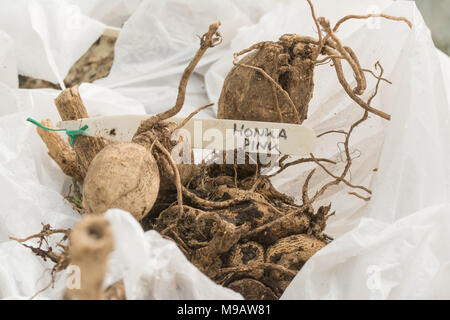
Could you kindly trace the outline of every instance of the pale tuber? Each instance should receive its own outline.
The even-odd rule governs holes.
[[[91,162],[84,181],[83,190],[83,201],[85,206],[89,213],[103,213],[112,208],[117,208],[125,210],[129,212],[139,221],[146,216],[154,204],[158,194],[160,181],[159,171],[157,163],[151,153],[144,147],[138,144],[132,143],[120,143],[107,146],[99,152]]]

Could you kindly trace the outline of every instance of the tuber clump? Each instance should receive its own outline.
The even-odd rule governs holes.
[[[274,122],[303,123],[307,116],[308,105],[313,95],[314,81],[313,83],[314,68],[313,45],[305,44],[294,40],[290,41],[285,35],[278,42],[264,42],[243,58],[234,66],[225,79],[218,105],[218,117],[224,119],[247,120]],[[283,94],[267,77],[274,79],[275,83],[283,89]],[[253,69],[255,67],[259,68],[265,72]],[[248,66],[246,69],[242,65]]]
[[[225,80],[218,108],[219,118],[301,123],[308,117],[308,106],[313,94],[315,66],[332,62],[339,82],[344,90],[363,110],[363,115],[346,130],[338,129],[320,133],[318,139],[331,133],[344,136],[344,166],[337,167],[342,172],[336,173],[336,162],[330,159],[317,157],[313,154],[287,163],[288,156],[281,156],[274,167],[266,167],[255,161],[240,166],[237,161],[222,164],[206,163],[191,165],[175,163],[173,153],[178,141],[171,141],[172,133],[182,126],[168,121],[182,109],[188,80],[206,50],[220,43],[219,23],[213,24],[200,40],[200,48],[182,75],[176,103],[173,107],[142,122],[131,142],[114,144],[101,138],[79,136],[72,150],[53,132],[38,131],[49,150],[49,154],[65,173],[73,177],[83,188],[83,210],[89,213],[101,214],[110,208],[119,208],[130,212],[141,224],[145,230],[153,229],[168,239],[173,240],[188,259],[201,271],[217,283],[241,293],[247,299],[278,299],[308,259],[333,240],[324,233],[328,218],[333,215],[331,202],[328,206],[316,206],[317,202],[329,188],[340,184],[352,189],[348,193],[369,202],[372,192],[368,187],[352,184],[350,172],[352,158],[349,144],[356,127],[368,119],[370,113],[389,120],[389,115],[371,106],[382,82],[390,82],[383,77],[383,68],[379,62],[375,64],[378,74],[360,66],[357,56],[352,49],[343,45],[336,35],[340,25],[350,19],[378,17],[410,23],[407,19],[382,15],[345,16],[332,27],[326,18],[316,18],[311,1],[307,0],[318,32],[318,39],[294,34],[285,34],[276,42],[260,42],[234,55],[234,66]],[[277,191],[270,179],[289,167],[306,164],[311,168],[301,188],[301,203]],[[55,101],[63,121],[88,117],[76,87],[63,91]],[[68,265],[70,246],[62,246],[65,252],[56,256],[51,250],[44,251],[39,247],[30,249],[45,259],[49,256],[58,265],[55,272],[63,270]],[[377,79],[375,90],[366,101],[361,98],[366,89],[366,71]],[[331,179],[323,185],[310,186],[310,181],[318,169],[326,173]],[[352,87],[343,75],[343,62],[348,63],[353,71],[356,85]],[[39,234],[19,241],[24,242],[34,237],[42,239],[51,232],[47,229]],[[123,285],[119,281],[112,292],[122,292]],[[239,56],[248,53],[242,60],[237,60]],[[189,149],[187,156],[192,159],[192,153]],[[69,232],[59,231],[64,233],[66,241]],[[245,154],[246,160],[250,160],[251,155]],[[103,294],[97,289],[96,296]]]

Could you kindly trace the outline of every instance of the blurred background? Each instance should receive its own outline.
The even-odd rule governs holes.
[[[448,55],[450,55],[450,0],[415,0],[418,7],[422,13],[427,24],[431,30],[434,42],[436,46]]]

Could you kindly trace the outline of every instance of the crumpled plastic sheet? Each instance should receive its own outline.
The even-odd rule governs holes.
[[[354,157],[350,180],[354,183],[369,186],[373,191],[372,200],[368,203],[349,195],[346,187],[340,186],[329,190],[317,205],[331,203],[337,214],[330,219],[326,232],[335,237],[334,241],[310,259],[289,286],[281,299],[347,299],[448,298],[449,262],[446,226],[449,205],[450,107],[450,58],[437,51],[420,14],[412,2],[383,0],[353,0],[339,1],[314,1],[317,15],[329,18],[332,22],[347,14],[382,12],[409,18],[415,24],[412,31],[403,23],[376,19],[347,22],[338,33],[344,44],[353,47],[364,67],[373,69],[379,59],[385,70],[384,76],[393,82],[392,86],[383,83],[372,105],[393,115],[390,123],[373,116],[355,131],[350,147]],[[90,115],[130,113],[157,113],[174,104],[179,79],[184,67],[197,49],[198,41],[193,35],[205,32],[209,23],[222,20],[224,44],[208,51],[188,87],[185,114],[206,103],[218,100],[223,80],[231,66],[232,54],[260,40],[276,40],[283,32],[316,36],[307,1],[228,1],[196,1],[170,0],[162,2],[143,0],[125,24],[116,44],[116,56],[110,76],[91,85],[82,85],[80,90]],[[0,297],[21,298],[30,296],[49,282],[51,276],[43,271],[50,266],[16,243],[8,240],[8,236],[24,237],[39,231],[41,222],[57,227],[72,227],[79,218],[62,198],[68,181],[49,157],[33,126],[24,122],[25,117],[58,119],[52,100],[59,92],[52,90],[16,90],[0,84],[0,190],[7,201],[0,202]],[[241,297],[213,283],[183,258],[176,246],[152,231],[145,233],[129,215],[112,209],[107,215],[119,244],[112,255],[105,286],[123,278],[129,298],[142,299],[184,298],[189,299],[229,299]],[[349,99],[339,84],[333,69],[328,66],[318,66],[315,73],[315,89],[306,124],[319,133],[332,129],[346,129],[362,115],[362,109]],[[278,189],[299,199],[301,187],[310,167],[290,168],[272,180]],[[330,136],[320,140],[315,156],[332,157],[343,166],[341,138]],[[60,274],[54,288],[41,294],[40,298],[61,298],[64,290],[64,274]],[[313,191],[328,180],[327,174],[317,171],[309,186]],[[375,80],[367,73],[368,84],[367,97],[374,91]],[[200,113],[199,117],[216,117],[216,107]],[[346,68],[347,79],[352,79],[351,71]]]
[[[288,299],[311,298],[356,299],[415,299],[448,298],[449,258],[447,253],[449,249],[447,217],[449,213],[450,149],[449,104],[447,95],[449,83],[445,86],[439,56],[418,11],[412,4],[399,2],[391,6],[402,10],[402,14],[415,22],[415,27],[407,36],[393,70],[385,75],[394,83],[391,88],[383,90],[383,104],[392,115],[392,120],[386,131],[384,143],[380,151],[379,172],[372,181],[373,196],[371,201],[360,214],[368,219],[359,220],[354,228],[341,236],[310,260],[291,283],[282,298]]]
[[[17,63],[14,50],[14,46],[13,41],[9,35],[4,32],[5,31],[0,30],[0,42],[2,45],[0,48],[0,70],[3,70],[0,74],[0,83],[8,86],[13,88],[17,88],[18,86],[17,67]]]
[[[239,28],[256,22],[264,12],[268,11],[270,6],[267,0],[255,2],[247,0],[243,1],[197,0],[195,4],[187,0],[172,0],[168,1],[144,0],[124,25],[115,46],[115,59],[109,76],[104,79],[96,80],[97,84],[111,88],[125,95],[137,99],[143,103],[148,113],[154,113],[165,110],[173,104],[176,98],[179,79],[184,69],[199,47],[199,37],[207,31],[209,24],[218,21],[223,22],[220,31],[223,36],[223,43],[213,49],[209,49],[199,63],[195,73],[188,84],[188,94],[185,105],[180,115],[187,115],[196,108],[206,104],[210,102],[205,94],[203,74],[211,63],[223,56],[231,58],[232,54],[229,50],[229,44],[236,35]],[[211,109],[200,112],[199,116],[210,116],[214,115]]]
[[[14,41],[15,56],[17,60],[17,66],[20,74],[60,84],[64,88],[63,80],[72,65],[79,59],[104,31],[106,25],[82,14],[79,7],[72,5],[65,0],[19,0],[15,1],[0,1],[0,29],[7,33]]]
[[[447,245],[450,241],[448,229],[450,221],[450,204],[447,203],[424,208],[392,223],[383,222],[377,219],[362,219],[357,227],[334,241],[308,261],[284,293],[282,299],[447,299],[450,295],[450,251]]]
[[[77,6],[81,9],[82,13],[92,18],[102,22],[109,26],[117,27],[121,27],[123,24],[136,9],[138,7],[142,0],[68,0],[71,4]]]

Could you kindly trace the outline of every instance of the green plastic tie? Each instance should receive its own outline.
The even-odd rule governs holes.
[[[76,140],[79,135],[88,136],[90,135],[85,132],[88,128],[88,125],[86,125],[81,128],[77,130],[59,129],[55,129],[46,127],[41,124],[37,121],[31,118],[27,118],[26,120],[34,124],[40,128],[49,131],[65,131],[65,132],[70,138],[70,146],[72,147],[76,141]]]

